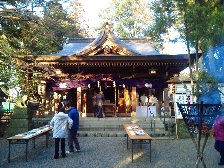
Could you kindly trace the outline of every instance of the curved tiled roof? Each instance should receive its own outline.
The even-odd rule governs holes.
[[[135,42],[134,41],[126,43],[127,46],[133,50],[137,51],[137,52],[141,53],[142,56],[149,55],[159,55],[161,54],[157,51],[155,49],[152,45],[151,43],[144,42],[140,43],[142,42]]]
[[[57,53],[52,55],[61,56],[72,56],[70,55],[76,56],[80,56],[87,55],[92,52],[97,50],[98,49],[99,50],[100,45],[102,50],[102,45],[108,40],[113,43],[116,47],[118,46],[120,50],[127,54],[125,55],[143,56],[156,55],[160,55],[160,54],[153,46],[150,42],[144,39],[119,39],[109,30],[105,30],[100,33],[100,35],[95,39],[91,38],[91,39],[84,38],[68,39],[68,43],[64,44],[63,50],[62,50]]]
[[[52,55],[63,56],[71,55],[75,54],[90,44],[88,43],[68,43],[64,44],[64,45],[62,50],[55,54]]]

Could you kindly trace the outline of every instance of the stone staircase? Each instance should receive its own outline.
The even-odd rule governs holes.
[[[80,121],[80,128],[78,132],[79,136],[85,136],[106,137],[121,137],[125,136],[125,132],[123,126],[123,124],[131,124],[131,123],[139,125],[139,126],[152,136],[155,137],[161,137],[168,136],[169,132],[165,130],[163,123],[159,118],[152,119],[150,118],[146,118],[126,117],[121,117],[101,118],[97,119],[99,118],[87,117],[89,118],[81,118]]]
[[[123,126],[123,124],[129,124],[133,123],[138,125],[153,137],[169,137],[169,132],[165,130],[163,122],[158,118],[152,119],[154,118],[146,118],[126,117],[108,117],[104,118],[84,117],[80,117],[80,127],[78,132],[78,136],[81,137],[123,137],[125,136],[125,132]],[[51,118],[33,118],[33,127],[36,128],[50,123]]]

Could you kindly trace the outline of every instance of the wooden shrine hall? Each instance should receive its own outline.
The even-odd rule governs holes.
[[[118,39],[107,25],[96,39],[83,39],[85,38],[68,39],[62,50],[56,54],[48,55],[32,56],[39,69],[32,74],[37,76],[39,80],[38,93],[41,97],[39,114],[44,115],[50,115],[54,113],[57,101],[68,100],[73,101],[83,116],[93,116],[93,109],[92,98],[95,91],[103,91],[105,99],[104,104],[104,111],[106,116],[132,116],[136,111],[136,107],[139,103],[139,97],[143,94],[154,94],[158,100],[158,108],[164,99],[164,93],[167,89],[167,83],[166,81],[184,69],[189,66],[189,59],[187,55],[163,55],[156,51],[151,43],[146,39]],[[46,67],[50,77],[46,78],[43,72]],[[29,60],[25,56],[24,61]]]

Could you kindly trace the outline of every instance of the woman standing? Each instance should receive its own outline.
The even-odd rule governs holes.
[[[68,136],[68,127],[70,127],[71,128],[73,123],[72,119],[69,118],[67,113],[66,115],[65,112],[65,108],[63,104],[63,103],[60,102],[58,106],[58,113],[55,114],[50,123],[50,125],[54,127],[53,130],[53,138],[55,138],[55,150],[54,159],[58,159],[59,157],[59,144],[61,141],[61,155],[63,158],[66,157],[65,148],[65,138],[69,137]]]

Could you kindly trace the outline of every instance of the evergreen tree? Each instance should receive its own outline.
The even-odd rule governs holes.
[[[82,2],[79,0],[72,0],[70,3],[70,17],[72,20],[74,24],[74,28],[76,31],[76,36],[85,37],[91,37],[92,35],[90,31],[90,29],[88,24],[88,20],[86,20],[85,16],[84,18],[85,10],[83,9]]]
[[[204,78],[206,69],[203,70],[198,68],[199,62],[199,52],[204,52],[213,46],[219,43],[223,36],[223,24],[224,14],[223,1],[217,0],[205,1],[207,0],[195,0],[191,1],[179,0],[157,0],[152,3],[152,8],[154,16],[154,24],[151,25],[150,29],[149,34],[155,42],[162,44],[164,36],[168,34],[170,29],[173,28],[180,33],[181,39],[185,41],[188,51],[190,67],[190,74],[192,86],[193,94],[198,96],[202,93],[199,92],[204,89],[202,84],[207,82],[199,80]],[[191,49],[194,48],[196,54],[195,69],[194,75],[192,71],[193,70],[191,57],[190,54],[192,53]],[[193,83],[193,79],[197,83],[195,84]],[[212,80],[210,83],[214,83]]]
[[[113,24],[114,26],[115,33],[117,33],[119,37],[124,38],[137,38],[144,37],[144,33],[147,29],[151,21],[151,16],[149,7],[146,0],[113,0],[111,6],[100,14],[100,16],[103,20]]]
[[[17,58],[21,56],[21,55],[29,57],[29,55],[51,54],[56,52],[62,48],[66,36],[74,35],[73,30],[72,20],[68,18],[68,15],[59,2],[60,1],[53,1],[35,0],[25,1],[21,0],[19,1],[2,1],[0,4],[1,9],[0,14],[0,69],[1,73],[0,78],[0,87],[3,87],[7,89],[19,86],[23,88],[27,92],[31,90],[30,87],[31,87],[35,90],[35,84],[31,81],[35,81],[34,77],[30,78],[28,74],[28,76],[24,75],[35,70],[34,67],[36,65],[26,63]],[[30,82],[25,82],[25,80],[30,80]]]

